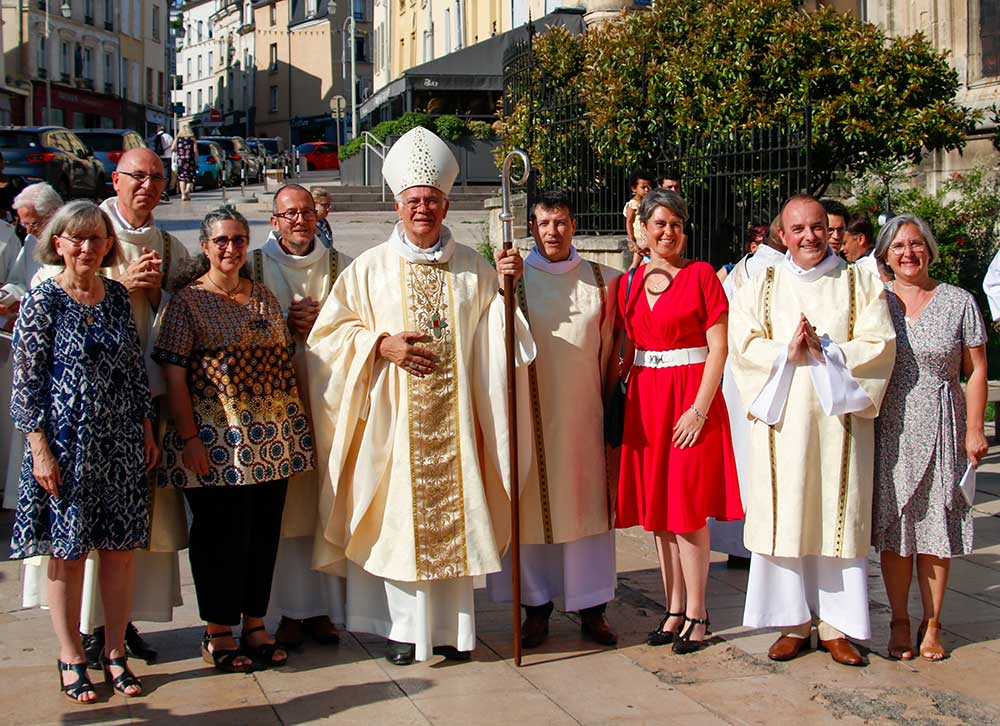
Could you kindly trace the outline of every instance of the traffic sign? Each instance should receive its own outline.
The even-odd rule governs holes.
[[[216,108],[212,108],[209,113],[209,120],[214,123],[221,123],[222,119],[222,114],[220,110]]]

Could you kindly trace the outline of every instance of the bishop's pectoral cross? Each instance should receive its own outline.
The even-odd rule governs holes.
[[[439,339],[444,335],[444,330],[448,325],[447,321],[442,318],[439,312],[434,312],[431,317],[429,331],[435,339]]]

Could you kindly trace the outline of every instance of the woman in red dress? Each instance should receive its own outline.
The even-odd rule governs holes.
[[[619,314],[631,353],[626,352],[625,360],[633,360],[627,388],[616,527],[625,528],[639,525],[654,533],[667,601],[667,614],[646,640],[651,646],[672,643],[675,653],[696,652],[709,636],[705,597],[710,551],[707,517],[725,521],[743,518],[727,412],[723,398],[717,394],[727,353],[727,298],[710,264],[685,258],[687,205],[677,193],[655,190],[645,196],[639,212],[650,247],[651,261],[637,270],[630,285],[619,285]]]

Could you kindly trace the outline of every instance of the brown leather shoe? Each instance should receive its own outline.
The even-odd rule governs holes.
[[[283,616],[275,635],[275,641],[281,646],[287,648],[297,648],[302,646],[305,638],[305,634],[303,626],[303,621],[289,618]]]
[[[543,644],[549,635],[549,618],[553,610],[553,606],[551,602],[541,606],[525,606],[526,616],[522,624],[521,635],[521,644],[523,648],[535,648]]]
[[[788,661],[793,659],[799,655],[801,651],[810,649],[810,637],[800,638],[787,635],[782,635],[772,644],[768,651],[768,658],[775,661]]]
[[[316,642],[323,645],[337,645],[340,641],[340,637],[336,627],[326,614],[305,619],[302,623],[303,630]]]
[[[618,640],[617,636],[611,629],[603,611],[599,612],[587,612],[581,611],[581,631],[584,636],[601,645],[608,646],[613,646],[617,644]]]
[[[847,638],[838,638],[831,640],[819,640],[819,649],[828,651],[835,662],[845,665],[852,666],[862,666],[864,662],[861,655],[855,646]]]

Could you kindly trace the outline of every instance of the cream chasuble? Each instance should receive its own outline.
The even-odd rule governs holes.
[[[542,255],[533,249],[519,285],[519,304],[528,319],[537,350],[536,360],[529,368],[530,409],[519,413],[519,424],[530,426],[534,445],[520,454],[529,458],[528,476],[521,484],[521,537],[524,544],[548,544],[568,542],[608,531],[611,526],[607,461],[603,430],[603,398],[605,371],[613,349],[617,286],[621,272],[575,258],[577,262],[570,270],[556,275],[531,260]]]
[[[331,424],[317,429],[317,451],[330,451],[327,461],[319,460],[321,521],[326,525],[315,549],[313,568],[345,575],[345,557],[376,577],[404,582],[445,580],[489,573],[500,569],[499,553],[509,538],[507,443],[503,309],[496,272],[475,250],[455,243],[445,227],[437,249],[425,253],[413,250],[397,227],[389,241],[362,254],[340,275],[308,339],[309,384],[314,418]],[[420,379],[375,355],[380,336],[405,330],[426,332],[426,344],[439,359],[436,370]],[[534,345],[524,318],[518,315],[517,358],[520,366],[534,358]]]
[[[274,294],[286,316],[291,303],[308,297],[322,306],[328,296],[339,273],[345,269],[351,260],[334,249],[328,248],[317,238],[310,252],[302,256],[291,255],[282,249],[273,230],[263,247],[250,253],[247,262],[253,279],[263,284]],[[282,522],[282,537],[314,537],[319,521],[317,516],[318,498],[318,480],[315,470],[290,477]],[[295,332],[294,337],[296,345],[294,358],[297,380],[302,381],[303,393],[308,389],[309,372],[307,366],[305,340]],[[310,417],[314,432],[317,425],[328,426],[330,421],[312,419],[310,410]],[[303,396],[306,405],[309,409],[308,396]]]
[[[830,257],[812,272],[795,271],[789,260],[756,276],[738,290],[730,307],[729,364],[745,408],[751,411],[749,478],[747,485],[745,543],[750,551],[772,556],[797,558],[812,555],[842,558],[863,558],[870,548],[874,434],[873,422],[894,364],[895,338],[881,282],[869,274],[859,274],[838,258]],[[799,323],[801,313],[805,314],[822,340],[825,362],[796,366],[786,362],[787,347]]]

